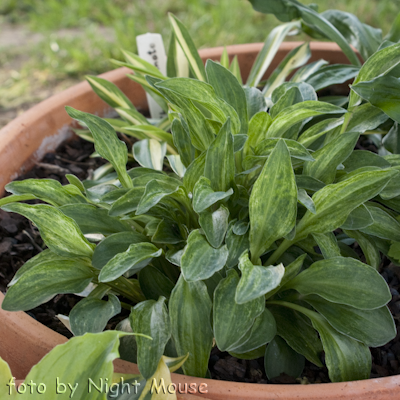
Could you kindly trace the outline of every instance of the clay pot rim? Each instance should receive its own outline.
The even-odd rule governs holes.
[[[395,391],[400,391],[400,375],[359,381],[302,385],[260,384],[222,381],[198,378],[176,374],[172,374],[174,383],[207,383],[208,387],[213,389],[209,395],[214,399],[224,399],[228,397],[232,399],[243,399],[250,392],[252,399],[287,399],[296,398],[304,400],[318,400],[322,396],[326,399],[374,399],[378,396],[383,399],[390,399]],[[46,116],[54,109],[70,103],[75,96],[84,94],[92,90],[87,82],[82,82],[40,103],[12,121],[0,130],[0,154],[7,153],[8,147],[32,121],[38,121]],[[67,341],[65,337],[38,322],[24,312],[10,313],[0,309],[0,314],[8,318],[8,323],[15,324],[14,330],[28,337],[36,336],[50,348]],[[232,55],[245,56],[252,52],[258,52],[264,43],[254,43],[239,45],[227,46],[228,53]],[[325,42],[310,42],[311,52],[326,51],[344,56],[337,44]],[[137,365],[118,360],[114,363],[117,371],[123,370],[132,373],[138,373]],[[199,51],[202,58],[217,58],[222,53],[223,46]],[[106,79],[113,80],[126,74],[129,70],[124,67],[99,75]],[[280,49],[286,53],[303,42],[284,42]],[[4,296],[0,291],[0,307]],[[0,196],[3,188],[0,181]]]

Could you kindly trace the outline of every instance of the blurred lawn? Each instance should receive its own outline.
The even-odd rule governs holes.
[[[58,0],[0,0],[0,36],[4,29],[10,30],[12,36],[15,29],[24,29],[41,34],[38,40],[27,43],[22,39],[20,43],[7,46],[8,43],[0,42],[0,111],[24,108],[82,79],[85,74],[97,74],[113,68],[107,59],[112,58],[120,58],[120,48],[136,51],[135,36],[147,32],[157,32],[162,34],[167,45],[170,32],[167,13],[172,12],[179,17],[188,28],[196,44],[200,48],[240,43],[264,41],[271,29],[279,23],[273,16],[268,16],[255,12],[247,0]],[[400,9],[399,0],[316,0],[320,11],[335,8],[356,14],[361,21],[382,29],[384,34],[388,32],[393,21]]]

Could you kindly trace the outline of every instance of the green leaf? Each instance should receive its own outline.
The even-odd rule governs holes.
[[[335,304],[315,295],[305,296],[304,300],[308,303],[327,319],[327,320],[335,329],[341,333],[359,341],[365,344],[369,347],[378,347],[386,344],[396,336],[396,330],[393,318],[387,306],[372,310],[360,310],[356,308],[339,304]]]
[[[400,100],[400,80],[392,76],[380,76],[370,81],[363,81],[351,86],[352,91],[364,99],[370,102],[374,106],[378,108],[395,121],[400,122],[400,114],[399,110]]]
[[[372,166],[380,168],[390,168],[391,164],[382,157],[377,154],[370,151],[364,150],[356,150],[342,163],[345,167],[345,172],[349,173],[356,170],[361,168],[366,167]],[[346,135],[347,133],[343,134]]]
[[[335,257],[329,259],[318,261],[313,264],[294,278],[286,285],[286,289],[292,288],[304,295],[312,294],[316,294],[333,303],[345,304],[363,310],[369,310],[378,308],[384,306],[390,301],[391,297],[389,289],[385,281],[377,271],[368,265],[351,258]]]
[[[171,330],[169,316],[165,304],[165,297],[160,297],[158,301],[152,300],[143,301],[134,307],[130,315],[130,320],[133,331],[139,333],[149,336],[152,340],[140,336],[136,338],[138,348],[137,359],[139,370],[145,379],[149,379],[156,372],[158,364],[164,352],[165,347],[171,335]]]
[[[325,185],[324,183],[310,176],[302,175],[296,175],[295,177],[297,186],[299,190],[304,189],[310,191],[315,192],[323,188]]]
[[[14,379],[11,373],[9,366],[6,361],[4,361],[0,356],[0,385],[3,389],[8,391],[8,399],[12,400],[16,398],[17,394],[16,393],[13,389],[12,383],[14,383]],[[9,387],[6,389],[4,388]]]
[[[274,58],[281,44],[287,35],[292,29],[301,27],[300,26],[299,22],[295,21],[280,25],[272,30],[266,39],[262,49],[260,51],[254,63],[253,64],[246,83],[246,86],[253,87],[257,87],[264,75]],[[290,19],[286,20],[289,21]]]
[[[257,349],[269,342],[273,339],[277,331],[275,319],[269,310],[265,309],[261,315],[256,318],[250,330],[246,340],[239,346],[232,350],[231,351],[239,354],[248,353]]]
[[[195,157],[195,149],[191,143],[190,136],[186,130],[183,126],[181,121],[175,118],[172,123],[171,129],[173,137],[173,141],[175,146],[180,154],[182,163],[187,167],[191,164]]]
[[[113,360],[119,357],[118,349],[120,340],[126,333],[115,331],[108,331],[100,334],[88,334],[70,339],[67,343],[57,346],[32,368],[25,380],[26,384],[30,382],[43,383],[46,388],[46,397],[51,396],[55,397],[56,392],[59,399],[67,399],[72,398],[94,400],[105,400],[104,390],[106,382],[112,383],[113,371]],[[28,389],[25,396],[33,400],[42,400],[44,395],[34,390],[32,395]],[[104,388],[100,391],[96,390],[95,386]],[[88,384],[90,388],[90,393],[88,393]]]
[[[153,243],[172,244],[176,244],[182,242],[183,240],[178,224],[174,223],[171,223],[171,221],[162,220],[162,221],[158,223],[156,230],[151,239]]]
[[[398,123],[395,123],[391,129],[389,131],[384,137],[382,140],[382,143],[386,149],[390,152],[394,154],[400,154],[400,137],[398,129]]]
[[[335,236],[332,231],[325,234],[319,233],[315,233],[311,235],[317,243],[321,251],[324,258],[327,259],[341,256],[340,248],[339,247]]]
[[[372,54],[376,52],[382,41],[382,33],[381,29],[377,29],[363,23],[354,15],[350,13],[337,10],[329,10],[322,13],[322,16],[334,25],[351,45],[355,47],[360,53],[363,59],[367,60]]]
[[[249,126],[248,139],[245,145],[246,153],[249,153],[252,148],[256,148],[257,145],[264,139],[269,127],[272,122],[270,115],[264,111],[260,111],[253,116],[250,121]]]
[[[230,64],[228,51],[227,50],[225,45],[220,58],[220,63],[224,68],[228,68],[229,70],[229,64]]]
[[[265,112],[267,107],[265,99],[261,91],[254,87],[244,87],[244,91],[246,96],[247,107],[248,117],[250,119],[256,114],[260,112]],[[249,132],[250,134],[250,127]]]
[[[192,193],[196,184],[199,180],[204,174],[206,151],[204,151],[190,164],[183,178],[184,185],[188,193]],[[207,185],[210,186],[210,183]]]
[[[131,189],[112,203],[111,207],[107,213],[112,217],[120,216],[132,212],[136,210],[142,198],[145,191],[145,186],[136,186]]]
[[[21,201],[32,200],[36,199],[36,197],[32,195],[26,194],[28,195],[11,195],[4,197],[0,199],[0,207],[1,207],[10,203],[13,203]]]
[[[327,114],[334,114],[347,112],[342,108],[330,104],[317,101],[307,101],[295,104],[281,111],[273,121],[267,132],[267,138],[274,138],[283,137],[283,136],[287,130],[297,123],[311,117]]]
[[[366,234],[389,240],[400,241],[400,224],[397,220],[390,216],[387,212],[380,208],[372,205],[367,205],[368,211],[370,212],[374,222],[370,225],[364,228],[360,229],[360,231]]]
[[[330,118],[319,122],[313,125],[302,133],[300,137],[298,138],[298,142],[307,148],[314,143],[317,139],[338,127],[343,124],[343,118]]]
[[[144,294],[147,299],[157,300],[159,296],[163,296],[169,299],[172,291],[175,285],[170,279],[155,267],[149,265],[142,269],[139,273],[139,279],[140,287]]]
[[[199,218],[199,223],[204,232],[209,243],[215,248],[219,248],[222,244],[224,240],[228,227],[229,211],[225,206],[221,205],[216,211],[210,211],[206,210],[200,213]]]
[[[79,121],[87,126],[92,134],[95,142],[95,149],[97,153],[111,163],[116,171],[121,184],[125,187],[132,187],[131,179],[129,177],[126,171],[127,155],[127,149],[125,143],[119,140],[112,126],[99,117],[91,114],[76,110],[74,108],[67,106],[66,111],[70,117]]]
[[[164,158],[166,154],[166,143],[153,139],[145,139],[134,143],[133,148],[133,154],[135,159],[141,166],[152,169],[162,171]]]
[[[174,104],[175,104],[186,113],[187,106],[186,104],[188,99],[200,103],[204,108],[212,113],[216,120],[223,123],[230,117],[233,134],[241,133],[241,125],[239,117],[234,108],[225,101],[218,97],[213,87],[207,83],[188,78],[173,78],[157,83],[156,86],[164,95],[168,99]],[[188,120],[189,127],[191,125]]]
[[[347,218],[345,222],[341,227],[343,229],[352,230],[356,230],[361,229],[373,224],[374,221],[370,212],[366,206],[363,204],[356,208],[351,211]]]
[[[38,198],[55,206],[59,206],[67,204],[86,203],[86,199],[82,195],[81,190],[71,190],[71,185],[68,191],[68,186],[62,186],[59,182],[52,179],[27,179],[22,181],[15,181],[10,183],[5,186],[5,189],[9,192],[19,196],[26,195],[33,195],[34,198]],[[18,202],[18,199],[14,200]]]
[[[145,77],[138,75],[128,74],[127,77],[136,83],[140,85],[144,89],[146,93],[150,95],[165,113],[169,112],[168,111],[168,107],[167,103],[165,99],[162,95],[153,85],[148,82],[149,78],[152,78],[149,76],[145,76]]]
[[[315,160],[308,150],[305,147],[295,140],[287,139],[283,139],[290,153],[291,157],[306,161],[310,161],[311,162]],[[265,139],[256,146],[254,151],[256,155],[264,155],[266,156],[270,154],[277,144],[280,139]]]
[[[233,137],[230,128],[230,119],[227,120],[220,130],[215,141],[210,146],[207,151],[205,163],[204,176],[210,180],[211,186],[215,191],[222,191],[224,192],[230,189],[234,185],[235,165],[233,142]]]
[[[170,102],[178,107],[181,111],[186,121],[184,128],[187,127],[191,140],[193,146],[200,151],[206,150],[214,139],[214,132],[212,127],[200,110],[196,107],[190,99],[186,98],[181,94],[169,89],[165,87],[165,82],[172,81],[172,87],[175,81],[181,82],[182,79],[185,81],[191,81],[188,78],[174,78],[163,82],[163,86],[157,87],[160,91],[168,100]],[[220,107],[212,106],[220,111]],[[203,97],[204,102],[207,97]],[[226,108],[231,107],[226,104]],[[204,85],[209,86],[205,82]],[[179,88],[183,88],[181,84]]]
[[[270,98],[274,90],[282,84],[290,73],[295,69],[302,66],[308,61],[311,56],[310,48],[309,43],[305,43],[290,51],[281,62],[278,66],[272,73],[268,79],[264,88],[263,93],[266,98]]]
[[[311,319],[314,328],[318,330],[323,346],[325,353],[325,361],[328,368],[330,378],[332,382],[337,382],[359,380],[369,378],[371,367],[371,354],[367,346],[351,338],[340,333],[333,328],[321,317]]]
[[[308,211],[297,226],[296,240],[300,240],[308,236],[309,233],[325,233],[334,230],[344,224],[351,211],[368,200],[374,197],[384,188],[387,183],[397,172],[389,170],[380,170],[378,171],[368,171],[357,174],[341,182],[325,186],[314,195],[313,200],[317,211],[315,215]]]
[[[288,82],[290,83],[285,83],[278,87],[272,94],[271,101],[275,103],[271,108],[270,112],[272,118],[279,114],[282,110],[294,104],[306,101],[317,100],[317,96],[315,91],[312,86],[306,83],[298,83]]]
[[[394,42],[398,42],[400,39],[400,12],[395,19],[392,26],[391,27],[390,32],[386,35],[384,39],[387,40]]]
[[[231,268],[238,264],[239,258],[244,251],[248,250],[250,246],[249,238],[249,234],[248,230],[244,235],[238,235],[233,232],[234,223],[230,223],[226,237],[225,241],[229,252],[229,255],[226,264],[227,268]]]
[[[159,249],[150,243],[136,243],[130,245],[127,251],[116,254],[111,260],[109,260],[104,266],[101,271],[99,277],[99,282],[109,282],[115,280],[129,270],[131,274],[138,272],[151,262],[152,258],[159,257],[162,253],[162,249]]]
[[[39,204],[40,205],[31,205],[20,203],[13,203],[2,207],[4,211],[19,213],[32,221],[38,228],[43,240],[49,249],[61,256],[91,257],[93,253],[94,245],[90,244],[85,238],[74,220],[64,215],[62,212],[51,206]]]
[[[255,320],[264,310],[264,301],[263,297],[259,297],[244,304],[237,304],[235,300],[235,295],[239,280],[238,273],[232,269],[227,272],[227,277],[221,281],[214,292],[213,311],[213,320],[214,336],[219,350],[226,351],[232,350],[244,343],[244,337],[251,327]]]
[[[355,239],[361,248],[364,254],[367,264],[378,270],[381,260],[380,253],[378,248],[374,242],[372,238],[358,231],[350,230],[345,230],[344,228],[344,233],[350,237]]]
[[[54,260],[41,262],[25,272],[14,285],[9,288],[3,301],[2,308],[8,311],[24,311],[32,309],[39,305],[48,301],[58,294],[69,293],[78,293],[83,291],[91,281],[94,276],[87,262],[77,259],[69,260]]]
[[[141,124],[139,125],[126,126],[116,129],[120,132],[133,137],[139,140],[146,139],[151,139],[155,140],[159,142],[165,142],[167,150],[172,154],[176,154],[176,151],[174,147],[172,135],[159,127],[147,124]]]
[[[126,60],[130,65],[129,67],[135,71],[145,75],[150,75],[161,79],[165,79],[165,77],[156,66],[146,61],[137,55],[129,51],[123,50],[122,52]]]
[[[180,188],[180,184],[178,180],[170,180],[166,181],[154,179],[147,183],[144,193],[137,207],[136,215],[144,214],[161,201],[165,197],[177,192]]]
[[[184,250],[181,260],[181,265],[182,273],[186,281],[191,282],[193,281],[204,280],[212,276],[216,272],[222,269],[226,262],[228,255],[228,250],[225,245],[218,249],[213,248],[199,230],[193,230],[190,234],[187,240],[187,245]]]
[[[236,78],[240,85],[244,85],[243,84],[240,67],[237,55],[236,54],[233,58],[230,66],[229,69]]]
[[[304,357],[295,351],[280,337],[276,336],[268,345],[265,352],[264,361],[264,366],[268,379],[272,379],[280,376],[281,373],[284,373],[295,378],[297,378],[303,371],[305,363]]]
[[[122,91],[113,83],[99,77],[95,76],[87,75],[86,79],[89,83],[96,94],[103,100],[113,108],[120,107],[130,109],[135,109],[132,103]]]
[[[229,354],[236,358],[246,360],[254,360],[258,358],[264,357],[265,351],[266,346],[264,345],[262,346],[249,352],[243,353],[237,353],[233,351],[230,351]]]
[[[205,69],[203,63],[191,38],[187,30],[180,20],[175,17],[172,13],[169,13],[169,18],[173,32],[188,61],[190,69],[196,78],[201,81],[206,81],[206,76]]]
[[[274,0],[270,1],[258,0],[250,0],[255,10],[265,13],[272,13],[281,21],[286,22],[293,19],[302,18],[306,24],[318,29],[319,32],[323,32],[324,35],[332,41],[337,43],[353,65],[361,65],[356,55],[342,34],[326,19],[311,8],[303,5],[299,2],[295,0]]]
[[[69,257],[64,257],[52,252],[48,248],[30,259],[26,262],[19,268],[11,281],[8,285],[9,287],[15,284],[24,273],[40,263],[48,261],[52,261],[56,262],[61,261],[68,261],[72,259]]]
[[[181,179],[185,174],[186,170],[186,168],[182,162],[181,160],[181,156],[179,155],[168,155],[167,158],[171,168]]]
[[[307,194],[306,190],[302,189],[298,189],[297,193],[298,201],[301,204],[308,210],[312,213],[316,213],[315,205],[311,197]]]
[[[118,113],[121,118],[131,124],[136,125],[149,125],[150,127],[149,123],[145,117],[140,112],[135,109],[129,108],[116,107],[115,109]]]
[[[400,243],[398,242],[392,242],[391,246],[390,247],[388,255],[393,258],[397,261],[400,262]]]
[[[327,184],[332,183],[334,180],[337,166],[349,157],[353,150],[358,140],[360,134],[357,132],[346,132],[331,141],[319,150],[313,153],[314,161],[309,161],[304,164],[303,174],[311,176]]]
[[[277,266],[267,266],[269,267],[253,265],[249,259],[247,252],[244,252],[239,259],[239,268],[242,273],[235,295],[235,302],[238,304],[244,304],[265,295],[279,286],[285,273],[285,269],[282,263]]]
[[[185,55],[176,38],[172,31],[171,35],[168,48],[167,63],[167,77],[189,77],[189,65]]]
[[[306,258],[306,254],[302,254],[295,259],[290,264],[285,267],[284,271],[284,275],[278,287],[271,291],[265,296],[266,299],[271,298],[274,294],[278,292],[282,289],[284,290],[284,286],[300,272],[303,266],[304,261]]]
[[[250,221],[250,247],[252,262],[256,265],[260,256],[272,245],[274,241],[286,235],[293,229],[296,220],[297,206],[297,189],[294,175],[290,159],[290,153],[283,140],[278,142],[275,148],[270,155],[253,187],[250,197],[249,209]]]
[[[216,192],[212,189],[210,180],[205,177],[200,177],[193,189],[193,208],[196,213],[200,213],[219,201],[224,200],[230,197],[233,193],[232,188],[225,192]]]
[[[322,59],[321,60],[315,61],[307,64],[297,70],[293,75],[290,80],[292,82],[298,83],[302,82],[306,82],[308,78],[323,67],[328,64],[328,63],[329,62]]]
[[[239,132],[241,134],[247,134],[248,130],[248,119],[246,95],[241,85],[233,74],[225,67],[211,60],[207,60],[206,66],[206,70],[208,82],[214,89],[217,96],[221,98],[234,108],[238,115],[241,128]]]
[[[276,321],[277,329],[277,334],[284,339],[293,350],[302,355],[311,362],[320,367],[322,367],[321,358],[321,354],[323,350],[321,342],[315,330],[311,325],[309,320],[307,320],[300,314],[296,311],[285,307],[274,307],[270,308]]]
[[[367,131],[376,129],[382,124],[388,120],[388,116],[378,108],[373,106],[369,103],[365,103],[356,107],[351,110],[351,118],[346,130],[348,131],[364,133]]]
[[[310,84],[317,91],[333,85],[342,84],[356,77],[358,73],[360,68],[353,65],[349,65],[335,64],[333,65],[329,65],[322,68],[315,72],[306,79],[306,83]]]
[[[131,244],[146,242],[148,239],[143,235],[137,232],[120,232],[109,236],[101,241],[96,247],[93,254],[92,263],[93,267],[97,269],[102,269],[114,256],[127,250]]]
[[[70,312],[69,319],[72,332],[76,336],[84,335],[86,332],[95,333],[102,332],[110,319],[121,312],[121,306],[117,297],[112,294],[108,294],[108,301],[104,301],[100,299],[91,297],[87,297],[81,300]]]
[[[108,211],[89,204],[76,204],[72,205],[66,205],[59,208],[62,213],[71,218],[77,223],[83,234],[98,233],[105,235],[116,233],[123,231],[131,231],[132,229],[129,224],[112,217],[108,215]]]
[[[182,367],[185,374],[192,376],[205,377],[208,369],[208,362],[212,346],[213,336],[210,319],[212,306],[205,283],[200,281],[192,282],[186,282],[182,274],[170,296],[169,309],[172,331],[172,336],[174,340],[178,355],[190,354],[188,359]]]
[[[359,73],[353,83],[353,86],[355,86],[360,82],[369,81],[376,77],[385,75],[389,72],[400,63],[400,44],[395,44],[388,47],[382,49],[373,54],[362,66]],[[360,97],[353,91],[351,91],[350,96],[349,104],[349,108],[353,107],[360,102]]]

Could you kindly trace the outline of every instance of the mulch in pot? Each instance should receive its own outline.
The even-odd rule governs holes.
[[[9,213],[0,210],[0,290],[5,294],[7,285],[20,267],[27,261],[43,249],[43,244],[38,231],[27,219],[17,214]],[[210,356],[209,368],[212,379],[253,383],[270,383],[291,384],[324,383],[329,382],[328,372],[326,368],[320,368],[306,361],[306,366],[300,378],[295,379],[284,374],[272,380],[268,380],[265,374],[262,358],[255,360],[240,360],[214,347]],[[68,184],[64,174],[73,174],[82,180],[86,179],[95,169],[105,163],[103,159],[89,157],[94,151],[93,144],[76,137],[72,140],[63,144],[53,153],[49,153],[29,172],[17,179],[40,178],[48,178],[57,180],[63,184]],[[372,367],[371,378],[390,376],[400,374],[400,328],[400,267],[394,266],[385,257],[382,262],[380,272],[389,285],[393,297],[388,305],[394,317],[398,333],[395,339],[380,348],[371,349],[373,363]],[[69,294],[57,296],[48,302],[28,312],[31,316],[50,328],[69,338],[73,335],[57,318],[57,314],[69,315],[70,310],[82,298]],[[374,151],[374,145],[363,136],[356,148]],[[127,317],[129,312],[123,309],[122,314],[112,319],[108,325],[107,329],[113,329],[120,320]]]

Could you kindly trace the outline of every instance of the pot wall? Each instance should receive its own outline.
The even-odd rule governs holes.
[[[111,109],[93,91],[88,83],[84,82],[46,100],[29,110],[0,130],[0,194],[4,193],[4,185],[32,167],[47,152],[54,150],[63,141],[71,136],[67,127],[73,122],[66,113],[64,107],[68,105],[83,111],[104,115]],[[189,377],[172,373],[174,383],[208,383],[208,394],[199,397],[217,400],[229,399],[242,400],[249,399],[278,400],[318,400],[322,399],[331,400],[392,400],[400,398],[400,376],[353,382],[307,385],[261,385],[219,381]],[[17,378],[22,379],[37,362],[55,346],[65,342],[66,338],[39,323],[24,312],[6,312],[0,308],[0,356],[7,361]],[[115,83],[132,101],[139,110],[147,110],[147,103],[145,93],[141,87],[125,76],[129,71],[125,67],[106,73],[100,76]],[[237,54],[243,78],[246,79],[262,43],[226,47],[231,58]],[[347,59],[335,43],[311,43],[312,56],[309,62],[321,59],[337,63],[348,63]],[[282,44],[273,62],[266,75],[270,73],[286,55],[291,50],[301,43],[289,42]],[[137,366],[118,359],[115,363],[117,372],[138,373]],[[219,60],[223,47],[201,50],[203,60],[208,58]],[[195,396],[185,395],[180,398],[191,399]],[[0,292],[0,306],[4,297]]]

